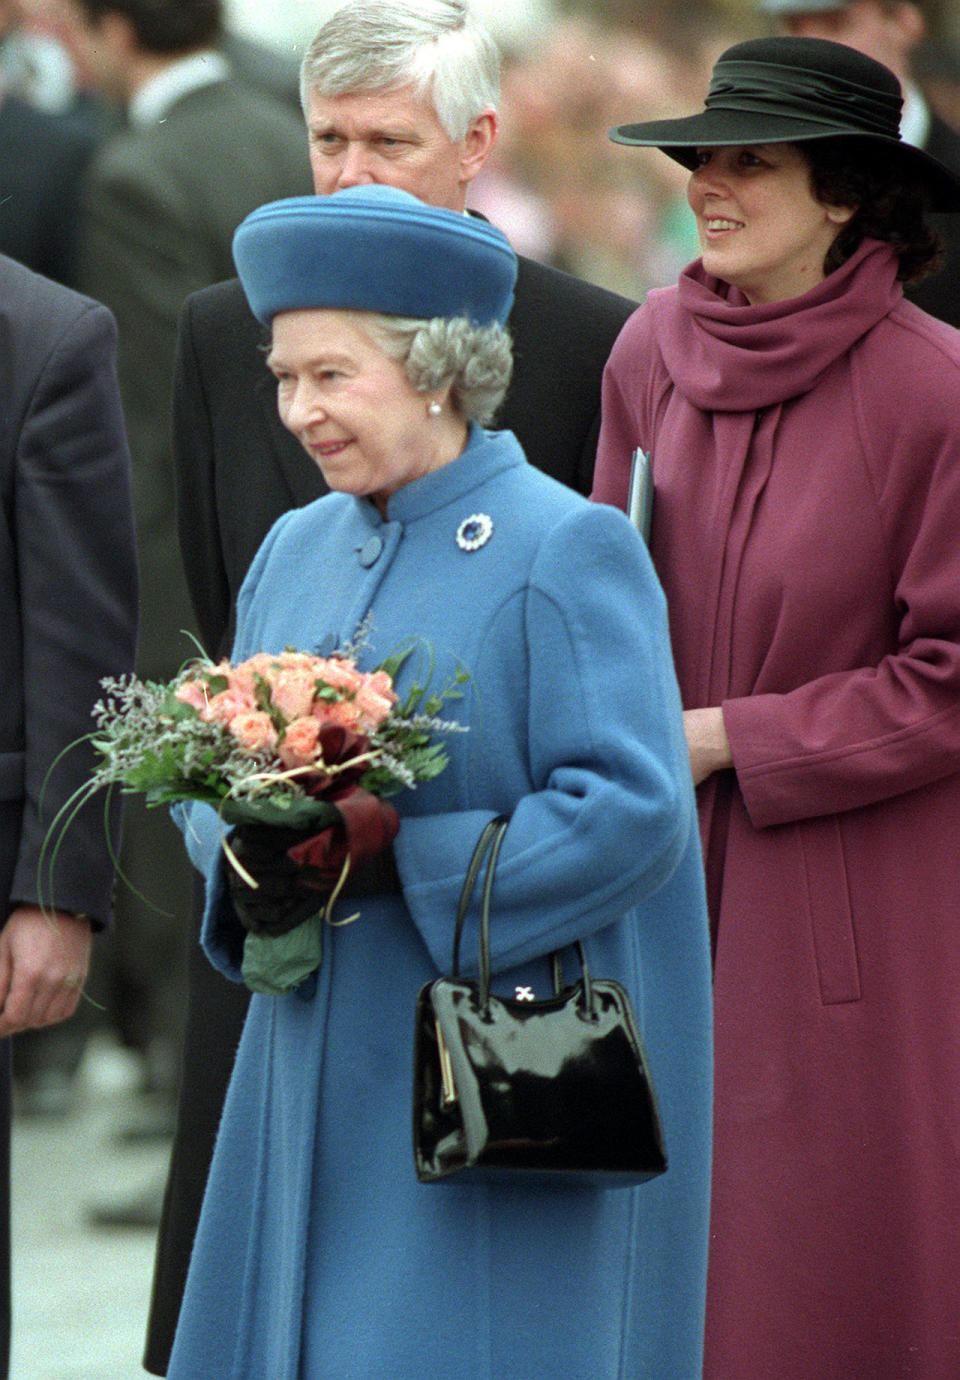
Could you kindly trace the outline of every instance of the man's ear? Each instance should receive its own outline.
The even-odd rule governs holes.
[[[498,132],[498,121],[496,113],[492,108],[481,113],[471,124],[462,142],[462,150],[460,162],[462,181],[465,185],[474,179],[484,166],[492,151]]]

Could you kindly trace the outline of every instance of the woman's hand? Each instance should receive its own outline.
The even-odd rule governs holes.
[[[716,771],[732,767],[733,760],[720,706],[683,711],[683,718],[694,785],[698,785]]]

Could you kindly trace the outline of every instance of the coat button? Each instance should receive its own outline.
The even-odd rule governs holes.
[[[370,537],[360,549],[358,555],[360,564],[366,568],[372,567],[382,554],[384,544],[382,538],[375,535]]]

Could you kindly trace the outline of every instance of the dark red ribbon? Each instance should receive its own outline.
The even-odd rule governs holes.
[[[299,865],[316,870],[320,877],[304,876],[305,883],[327,891],[340,879],[348,855],[353,870],[378,855],[391,844],[399,829],[399,817],[392,805],[355,785],[350,785],[340,792],[325,798],[339,810],[341,820],[287,850],[287,856]]]

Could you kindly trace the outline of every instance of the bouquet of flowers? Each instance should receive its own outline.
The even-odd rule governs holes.
[[[445,700],[459,697],[468,674],[460,671],[437,693],[417,681],[401,704],[393,685],[397,672],[414,648],[407,648],[369,673],[358,670],[354,648],[322,657],[293,650],[258,654],[237,664],[200,660],[189,663],[171,683],[161,684],[129,676],[103,680],[104,695],[92,709],[96,728],[90,737],[100,761],[72,809],[94,791],[115,786],[144,796],[150,806],[195,801],[210,803],[243,843],[245,829],[261,841],[248,856],[262,855],[264,835],[282,860],[291,893],[300,892],[300,906],[247,926],[243,908],[237,907],[245,926],[244,979],[257,990],[285,991],[319,965],[323,926],[350,871],[388,849],[400,823],[387,797],[438,775],[448,761],[437,735],[463,730],[461,725],[438,717]],[[261,883],[245,867],[240,845],[224,835],[223,849],[244,890],[255,893]],[[269,915],[271,894],[268,890],[258,911],[251,905],[250,914]]]

